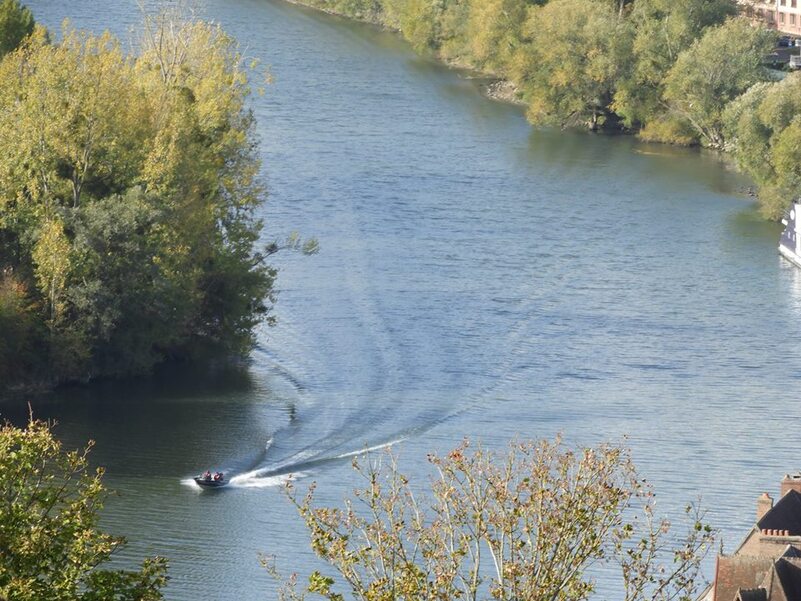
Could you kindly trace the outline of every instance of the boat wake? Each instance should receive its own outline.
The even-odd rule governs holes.
[[[405,440],[404,436],[386,442],[364,447],[357,450],[344,452],[333,455],[324,451],[317,452],[308,450],[300,452],[284,461],[270,464],[232,475],[228,471],[229,483],[226,488],[268,488],[285,485],[286,483],[307,477],[323,466],[340,462],[373,452],[386,449]],[[191,477],[181,480],[182,484],[200,489]]]

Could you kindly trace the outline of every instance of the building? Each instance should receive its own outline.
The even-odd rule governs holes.
[[[744,14],[753,20],[786,34],[801,37],[801,0],[738,0]]]
[[[714,583],[699,597],[699,601],[801,601],[801,474],[785,476],[781,483],[780,498],[775,504],[768,493],[764,493],[757,501],[756,523],[733,554],[717,556]]]
[[[793,35],[801,36],[801,0],[778,0],[777,5],[777,29],[782,32]]]
[[[742,8],[742,12],[754,22],[762,23],[771,28],[776,28],[777,22],[777,14],[778,0],[738,0]]]

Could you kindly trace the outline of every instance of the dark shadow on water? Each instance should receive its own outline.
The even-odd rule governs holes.
[[[54,433],[69,448],[79,448],[91,439],[97,442],[91,459],[97,464],[105,466],[112,481],[120,477],[141,478],[156,474],[167,477],[175,486],[185,476],[208,466],[227,470],[233,467],[229,462],[236,461],[249,465],[263,450],[271,428],[271,419],[264,420],[264,409],[273,406],[271,392],[264,386],[258,387],[247,369],[236,367],[173,366],[162,367],[150,378],[104,381],[85,386],[63,387],[53,392],[26,399],[18,399],[0,404],[0,418],[22,426],[28,418],[28,402],[35,418],[55,421]]]
[[[55,434],[69,448],[81,447],[93,439],[97,443],[91,459],[107,468],[111,477],[121,474],[141,476],[155,469],[175,479],[198,466],[215,465],[240,451],[242,447],[230,441],[232,431],[237,431],[237,439],[247,449],[261,448],[267,434],[256,416],[259,410],[253,405],[269,397],[269,391],[256,392],[255,382],[246,368],[231,366],[211,368],[206,366],[169,365],[160,367],[152,377],[100,381],[88,385],[63,387],[48,393],[18,397],[0,402],[0,418],[20,426],[26,423],[31,408],[34,418],[55,421]]]
[[[254,389],[254,382],[247,365],[208,365],[168,363],[157,367],[151,376],[102,379],[85,384],[62,385],[51,391],[35,393],[22,393],[0,398],[0,412],[11,412],[18,404],[26,407],[29,402],[34,406],[65,403],[114,401],[121,402],[152,400],[159,401],[211,396],[215,397],[248,393]]]

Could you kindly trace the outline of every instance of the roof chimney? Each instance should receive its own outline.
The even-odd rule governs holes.
[[[789,491],[794,490],[797,492],[801,493],[801,474],[797,473],[792,475],[786,474],[781,482],[780,495],[782,497],[786,495]]]
[[[765,491],[759,498],[757,502],[757,522],[761,520],[763,516],[772,509],[773,505],[773,500],[771,496]]]

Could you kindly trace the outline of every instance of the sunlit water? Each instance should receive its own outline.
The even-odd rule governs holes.
[[[420,481],[428,475],[425,453],[446,450],[467,435],[497,447],[513,437],[551,437],[560,431],[571,444],[627,438],[642,472],[655,483],[666,514],[700,495],[731,549],[753,520],[757,495],[775,489],[784,472],[800,467],[796,442],[800,411],[801,273],[778,259],[776,226],[760,222],[739,189],[748,184],[713,156],[617,138],[530,129],[519,109],[483,99],[475,82],[415,55],[396,36],[271,0],[208,1],[204,12],[241,40],[246,54],[268,64],[274,79],[265,96],[253,98],[270,197],[264,212],[270,238],[295,230],[318,237],[323,250],[315,257],[280,255],[278,326],[261,330],[248,373],[164,373],[153,381],[69,391],[33,402],[36,415],[58,419],[58,434],[72,446],[93,437],[95,462],[107,466],[106,483],[117,492],[104,509],[104,527],[131,539],[121,563],[155,552],[171,558],[170,599],[271,599],[276,589],[258,565],[257,552],[277,554],[283,571],[306,573],[321,566],[311,554],[303,527],[278,486],[293,474],[299,485],[317,479],[323,500],[334,502],[356,484],[347,459],[355,452],[397,441],[405,470]],[[114,30],[125,39],[139,18],[135,2],[28,0],[40,21],[54,28],[67,16],[79,27]],[[209,467],[236,475],[229,490],[201,493],[187,478]],[[19,421],[24,407],[6,403],[2,413]],[[601,597],[613,598],[609,576],[600,574]]]

